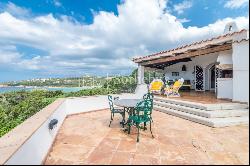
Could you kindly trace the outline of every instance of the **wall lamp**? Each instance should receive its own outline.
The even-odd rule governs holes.
[[[182,66],[182,71],[186,71],[187,70],[185,65]]]
[[[56,119],[54,119],[50,121],[49,125],[49,129],[52,130],[53,129],[56,124],[57,126],[58,120]]]

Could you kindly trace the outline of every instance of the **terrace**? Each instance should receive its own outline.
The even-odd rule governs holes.
[[[44,163],[49,165],[60,164],[145,164],[208,164],[246,164],[250,161],[248,157],[249,151],[249,145],[248,141],[249,137],[249,130],[247,125],[238,126],[223,128],[211,128],[176,117],[162,113],[157,111],[153,112],[153,117],[155,122],[153,126],[153,131],[156,138],[152,139],[149,131],[142,132],[140,143],[136,143],[136,130],[132,131],[131,135],[125,134],[121,129],[119,123],[120,119],[116,118],[110,129],[108,126],[110,117],[110,110],[101,110],[95,112],[78,114],[67,117],[59,131],[55,141]]]
[[[208,91],[203,92],[189,91],[182,91],[181,94],[181,96],[177,98],[173,98],[176,100],[185,101],[195,102],[203,104],[216,104],[227,103],[231,103],[232,101],[233,100],[225,99],[220,99],[216,98],[216,96],[214,92]],[[167,97],[163,95],[159,96],[162,97],[167,98]]]
[[[59,99],[33,116],[0,139],[0,163],[3,164],[249,164],[249,128],[248,124],[235,125],[221,128],[213,128],[174,116],[162,111],[153,110],[153,117],[154,121],[152,129],[155,137],[153,140],[149,131],[142,131],[139,144],[136,142],[137,130],[133,127],[130,136],[123,131],[119,123],[122,117],[116,116],[110,128],[108,127],[110,119],[110,112],[108,104],[107,96],[94,96],[88,97]],[[57,119],[59,121],[53,130],[48,129],[49,122],[53,119]],[[130,94],[123,94],[119,95],[121,99],[132,98],[136,97]]]

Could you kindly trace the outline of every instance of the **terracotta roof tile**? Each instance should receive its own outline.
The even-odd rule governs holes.
[[[193,46],[199,45],[203,43],[210,42],[214,40],[218,40],[219,39],[224,38],[235,35],[235,34],[239,34],[248,31],[245,29],[243,29],[240,31],[235,32],[222,35],[215,37],[205,40],[198,41],[190,44],[188,44],[181,46],[178,47],[173,49],[163,51],[156,53],[151,54],[147,56],[137,57],[139,58],[133,58],[133,61],[136,62],[139,60],[140,60],[139,62],[143,60],[149,60],[151,58],[157,58],[156,56],[161,54],[168,53],[182,49],[187,48]]]

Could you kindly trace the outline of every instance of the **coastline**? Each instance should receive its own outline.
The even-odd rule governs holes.
[[[0,88],[6,88],[10,87],[17,88],[91,88],[100,87],[98,86],[89,86],[75,87],[60,86],[25,86],[23,85],[15,86],[1,85],[0,83]]]
[[[9,87],[8,85],[0,84],[0,88]]]
[[[46,90],[53,91],[60,90],[66,93],[71,92],[76,92],[81,90],[90,89],[96,88],[96,86],[94,87],[85,87],[87,86],[83,87],[60,87],[56,86],[58,87],[52,86],[0,86],[0,93],[4,93],[16,91],[25,90],[29,91],[36,90]]]

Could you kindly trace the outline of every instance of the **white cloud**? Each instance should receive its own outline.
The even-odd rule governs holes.
[[[182,19],[178,19],[179,22],[183,23],[187,23],[191,21],[190,19],[184,18]]]
[[[249,4],[249,0],[228,0],[224,6],[225,8],[236,9],[246,6]]]
[[[20,52],[19,54],[15,46],[11,45],[0,44],[0,65],[9,64],[15,64],[13,63],[18,62],[19,59],[20,61],[21,56]]]
[[[174,7],[174,11],[175,11],[179,14],[185,13],[184,12],[185,10],[190,8],[194,5],[193,4],[192,2],[188,0],[184,0],[184,1],[178,4],[175,4]]]
[[[193,26],[187,28],[183,27],[182,22],[187,20],[179,20],[168,12],[166,12],[166,6],[163,0],[128,0],[118,6],[118,15],[108,12],[102,11],[95,14],[93,24],[87,25],[79,23],[67,16],[62,16],[60,19],[56,18],[51,14],[29,18],[18,18],[8,12],[4,12],[0,13],[0,43],[6,43],[0,47],[0,63],[11,66],[15,68],[22,68],[32,70],[39,70],[46,73],[67,74],[85,71],[92,72],[97,74],[101,72],[110,71],[116,72],[130,69],[136,65],[131,61],[132,57],[146,55],[157,51],[169,49],[177,46],[217,35],[223,33],[224,27],[227,22],[236,21],[240,28],[249,28],[248,17],[228,18],[219,20],[214,23],[201,28]],[[17,50],[18,45],[34,48],[47,53],[30,57],[22,55],[25,54]]]
[[[27,16],[31,13],[30,12],[28,9],[17,6],[13,3],[12,2],[8,2],[5,6],[5,11],[13,15],[19,17],[17,16],[22,17]]]
[[[53,4],[57,7],[61,7],[62,5],[60,1],[58,0],[53,0]]]
[[[210,8],[207,6],[203,8],[205,9],[203,10],[208,10]]]

